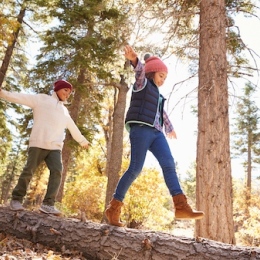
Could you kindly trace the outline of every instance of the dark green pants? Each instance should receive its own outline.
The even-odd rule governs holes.
[[[20,176],[17,184],[12,193],[12,199],[20,201],[22,203],[23,199],[26,194],[28,186],[35,171],[42,161],[46,161],[45,162],[50,172],[46,195],[43,201],[43,204],[53,206],[55,202],[56,195],[57,195],[61,180],[62,168],[61,150],[48,150],[35,147],[29,147],[27,162]]]

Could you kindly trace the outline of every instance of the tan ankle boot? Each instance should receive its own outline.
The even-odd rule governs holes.
[[[179,194],[175,196],[173,196],[173,200],[175,208],[175,219],[200,219],[204,217],[204,212],[200,211],[196,211],[192,210],[190,206],[187,202],[187,199],[185,195],[183,194]]]
[[[121,227],[125,225],[120,221],[120,219],[121,207],[123,206],[123,202],[117,200],[113,198],[110,202],[110,203],[107,208],[105,212],[107,218],[109,222],[109,224],[116,226],[117,226]]]

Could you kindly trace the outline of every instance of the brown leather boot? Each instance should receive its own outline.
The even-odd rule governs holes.
[[[187,202],[187,199],[185,195],[183,194],[179,194],[175,196],[173,196],[173,200],[175,208],[175,219],[200,219],[204,217],[204,212],[200,211],[196,211],[192,210],[190,206]]]
[[[121,227],[125,225],[120,221],[120,219],[121,207],[123,206],[123,202],[119,201],[114,198],[110,201],[110,203],[107,208],[105,212],[107,218],[109,222],[109,224]]]

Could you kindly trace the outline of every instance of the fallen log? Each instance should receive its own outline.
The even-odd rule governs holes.
[[[168,260],[173,259],[184,260],[208,260],[212,259],[245,260],[253,260],[260,259],[260,249],[256,248],[235,246],[201,238],[192,238],[178,237],[162,232],[155,232],[148,230],[141,230],[110,226],[111,225],[95,223],[90,221],[81,221],[77,219],[58,217],[32,211],[13,212],[7,207],[0,207],[0,233],[5,233],[20,238],[51,247],[62,252],[66,250],[73,250],[81,252],[84,257],[88,260],[109,260],[113,259],[124,260]]]

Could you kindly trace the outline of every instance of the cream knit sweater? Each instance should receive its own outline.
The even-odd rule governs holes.
[[[20,104],[29,107],[33,110],[33,125],[29,141],[29,147],[36,147],[49,150],[62,150],[64,138],[65,138],[65,129],[69,130],[72,136],[79,144],[83,146],[89,143],[81,133],[69,114],[68,110],[64,105],[62,101],[59,100],[55,92],[51,96],[44,94],[32,94],[14,93],[6,91],[7,90],[0,89],[0,98],[10,102]]]

